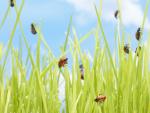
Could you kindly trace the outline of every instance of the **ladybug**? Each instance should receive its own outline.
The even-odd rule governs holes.
[[[106,96],[100,94],[93,100],[98,103],[102,103],[106,100]]]
[[[124,47],[124,52],[128,54],[129,54],[129,45],[127,43]]]
[[[114,14],[114,16],[117,20],[118,18],[119,10],[116,10]]]
[[[31,31],[33,35],[37,34],[37,32],[33,23],[31,25]]]
[[[137,55],[138,57],[142,48],[141,46],[140,46],[136,48],[135,52]]]
[[[10,0],[10,6],[13,7],[14,7],[14,0]]]
[[[84,80],[84,69],[82,64],[79,66],[81,75],[81,79]]]
[[[141,30],[140,26],[137,30],[136,34],[135,35],[136,39],[139,41],[141,38]]]
[[[58,67],[61,68],[65,66],[67,63],[68,65],[68,58],[61,58],[58,63]]]

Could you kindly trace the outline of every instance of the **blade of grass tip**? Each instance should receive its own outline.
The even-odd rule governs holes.
[[[102,13],[102,10],[103,0],[100,0],[99,5],[100,3],[100,8],[99,6],[100,10],[99,8],[100,13],[99,11],[101,17]]]
[[[73,107],[71,111],[73,111],[70,113],[76,113],[76,107],[80,98],[82,94],[82,92],[80,92],[75,102],[72,107]]]
[[[81,40],[82,40],[81,42],[78,40],[78,35],[77,35],[76,29],[73,26],[72,31],[73,31],[74,41],[71,41],[71,42],[74,42],[72,43],[72,46],[75,51],[72,51],[72,56],[74,56],[75,51],[78,52],[76,54],[78,54],[79,55],[79,57],[81,59],[82,62],[84,58],[83,58],[82,51],[81,51],[80,45],[82,41],[84,41],[84,38],[86,40],[87,38],[90,38],[90,35],[93,34],[94,30],[91,30],[90,32],[87,33],[87,35],[85,35],[83,37],[81,37]],[[83,40],[82,39],[83,39]]]
[[[70,42],[69,45],[69,51],[71,54],[72,56],[73,54],[73,47],[72,49],[73,45],[73,41],[70,37],[69,42]]]
[[[93,30],[90,31],[80,38],[79,42],[80,44],[85,40],[89,38],[93,33]]]
[[[72,23],[72,17],[71,15],[70,20],[67,31],[66,39],[64,44],[64,48],[63,52],[65,52],[67,48],[67,45],[69,36]]]
[[[76,31],[74,27],[72,28],[74,39],[74,49],[79,53],[80,57],[82,56],[81,51],[79,45],[78,37]]]
[[[7,47],[5,56],[4,61],[2,68],[2,72],[0,73],[3,73],[6,63],[7,59],[11,46],[14,36],[18,23],[20,17],[24,4],[24,0],[22,0],[21,6],[20,6],[18,14],[17,12],[17,17],[12,31],[10,37],[8,44],[8,47]]]
[[[26,47],[28,51],[28,54],[27,58],[28,56],[27,61],[29,57],[32,65],[32,67],[35,67],[34,61],[32,56],[30,46],[29,48],[28,42],[25,35],[22,25],[21,21],[20,20],[20,16],[19,18],[19,22],[20,30],[22,34],[25,44]],[[15,10],[18,15],[18,13],[17,4],[16,6],[15,4]]]
[[[40,75],[40,78],[43,78],[49,70],[50,68],[51,67],[52,67],[55,61],[53,61],[45,68],[44,68]]]
[[[10,10],[10,7],[9,4],[5,14],[4,15],[4,16],[1,23],[0,24],[0,30],[1,30],[8,16],[8,14]]]
[[[97,14],[98,23],[102,33],[103,39],[104,37],[104,42],[109,56],[111,64],[113,68],[114,73],[117,84],[118,84],[117,73],[117,72],[114,65],[113,60],[111,56],[111,54],[108,43],[106,39],[106,38],[102,25],[100,17],[97,10],[96,5],[93,6],[95,6],[96,16]]]

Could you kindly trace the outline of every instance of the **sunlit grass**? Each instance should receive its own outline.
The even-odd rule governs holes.
[[[116,40],[116,44],[115,53],[112,52],[107,41],[107,38],[104,31],[101,19],[101,15],[95,5],[95,10],[98,22],[97,26],[82,37],[78,37],[76,31],[72,25],[72,18],[71,16],[67,31],[66,39],[61,47],[61,52],[60,57],[56,57],[52,52],[49,46],[45,40],[39,25],[35,26],[37,33],[37,38],[38,38],[35,51],[31,50],[20,18],[21,12],[24,5],[24,0],[23,0],[19,10],[15,4],[15,8],[17,17],[8,41],[8,45],[4,45],[0,44],[0,113],[57,113],[61,112],[66,113],[150,113],[150,56],[150,35],[148,35],[148,39],[145,44],[142,44],[142,48],[139,52],[139,56],[136,55],[134,51],[130,49],[129,55],[125,53],[122,44],[124,42],[125,34],[120,35],[122,25],[121,20],[121,16],[118,20],[118,26],[114,37]],[[95,46],[92,62],[89,55],[83,52],[80,47],[81,43],[88,39],[92,35],[94,36]],[[13,41],[17,26],[19,26],[22,35],[20,38],[20,45],[25,44],[24,48],[20,47],[19,49],[15,49],[13,45]],[[69,53],[73,61],[69,61],[71,68],[66,65],[61,68],[58,67],[58,63],[61,57],[67,56]],[[149,5],[149,0],[147,3],[141,27],[143,30]],[[106,100],[100,103],[94,101],[99,94],[106,96]],[[2,29],[10,9],[8,8],[0,25],[0,30]],[[84,80],[81,80],[81,74],[79,66],[82,62],[84,70]],[[64,78],[64,91],[58,87],[62,84],[60,78]],[[41,53],[41,44],[43,44],[46,52],[43,56]],[[63,101],[59,98],[65,91],[65,97]],[[24,51],[22,50],[26,50],[28,56],[22,56]],[[70,32],[72,37],[70,39]],[[102,46],[102,42],[104,42]]]

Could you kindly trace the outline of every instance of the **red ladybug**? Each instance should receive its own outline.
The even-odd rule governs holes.
[[[61,68],[65,66],[67,63],[68,65],[68,58],[61,58],[58,63],[58,67]]]
[[[99,94],[95,99],[94,101],[98,103],[102,103],[106,100],[106,96]]]

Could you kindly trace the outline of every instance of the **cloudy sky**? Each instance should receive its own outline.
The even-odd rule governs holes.
[[[114,17],[114,12],[118,9],[117,6],[117,0],[25,0],[25,5],[21,16],[21,20],[23,24],[26,35],[31,47],[34,47],[36,43],[36,38],[31,38],[37,36],[33,36],[30,32],[30,24],[33,22],[40,26],[42,30],[44,36],[49,45],[52,49],[55,54],[59,56],[59,47],[61,46],[65,39],[65,35],[67,28],[67,26],[69,22],[70,16],[73,16],[73,26],[76,30],[79,37],[79,38],[92,29],[96,26],[97,22],[97,20],[94,8],[94,4],[96,4],[99,9],[102,9],[101,13],[103,26],[105,30],[108,41],[110,45],[112,48],[114,44],[110,43],[114,40],[114,28],[116,27],[117,23]],[[140,25],[141,25],[142,21],[147,0],[120,0],[121,4],[122,18],[125,29],[125,32],[132,37],[135,42],[134,36],[137,29]],[[14,9],[10,7],[10,11],[7,18],[6,22],[3,27],[0,31],[0,42],[6,44],[9,38],[12,27],[14,24],[15,19],[16,15]],[[7,9],[9,2],[9,0],[0,0],[0,23]],[[94,39],[91,37],[83,43],[83,49],[88,49],[86,50],[92,51],[94,47]],[[150,14],[149,12],[146,21],[145,28],[145,32],[147,32],[150,28]],[[18,26],[15,36],[14,44],[17,45],[18,41],[18,39],[21,35],[21,34]],[[21,0],[16,0],[19,7]],[[136,42],[133,46],[133,48],[136,44]]]

